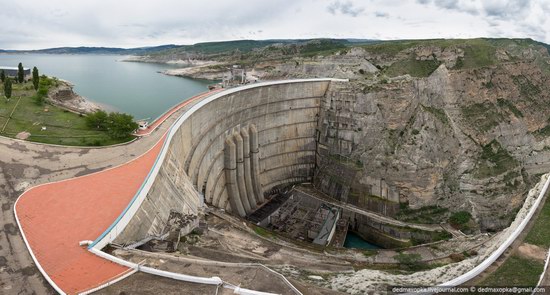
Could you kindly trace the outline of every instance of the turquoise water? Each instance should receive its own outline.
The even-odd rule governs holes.
[[[132,62],[117,62],[125,57],[118,55],[60,55],[38,54],[0,54],[0,65],[16,67],[20,61],[24,67],[31,68],[35,66],[39,69],[40,73],[70,81],[73,85],[76,92],[92,101],[97,103],[112,111],[118,111],[132,114],[137,119],[149,118],[154,119],[163,113],[172,106],[192,96],[207,90],[207,85],[213,83],[205,81],[163,75],[156,72],[172,67],[164,64],[136,63]]]
[[[370,243],[361,238],[360,236],[353,232],[349,231],[348,231],[344,245],[345,248],[367,249],[380,249],[382,248],[378,246]]]

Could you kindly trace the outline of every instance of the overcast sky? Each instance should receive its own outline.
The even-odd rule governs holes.
[[[333,0],[194,0],[155,0],[149,1],[119,0],[0,0],[0,49],[32,49],[67,46],[135,47],[168,44],[189,44],[208,41],[246,39],[330,38],[404,39],[435,38],[506,37],[532,38],[550,44],[550,0]]]

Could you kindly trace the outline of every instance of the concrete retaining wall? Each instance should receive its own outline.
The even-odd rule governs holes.
[[[146,183],[148,183],[136,198],[133,210],[128,210],[132,216],[124,216],[124,222],[116,226],[116,232],[112,227],[107,239],[120,244],[129,244],[152,235],[160,235],[171,209],[187,214],[197,214],[202,202],[232,211],[228,193],[224,161],[224,147],[227,137],[235,134],[246,135],[250,126],[254,124],[257,129],[259,148],[258,152],[257,177],[261,191],[268,191],[276,186],[311,180],[315,163],[315,130],[321,101],[333,79],[307,79],[260,83],[226,90],[203,99],[180,117],[171,129],[158,161]],[[250,166],[254,167],[254,151],[250,148]],[[250,179],[255,179],[252,169]],[[247,132],[240,132],[244,126]]]

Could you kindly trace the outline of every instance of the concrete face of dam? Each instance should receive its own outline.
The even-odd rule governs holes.
[[[312,79],[307,80],[260,83],[222,92],[215,98],[197,108],[174,128],[172,138],[164,144],[167,151],[152,185],[139,206],[123,230],[116,234],[115,243],[130,244],[151,236],[160,236],[164,233],[170,213],[174,211],[185,214],[198,214],[203,203],[226,210],[236,215],[244,216],[265,202],[265,195],[279,187],[311,181],[315,167],[316,141],[316,131],[321,103],[331,83],[341,83],[330,79]]]

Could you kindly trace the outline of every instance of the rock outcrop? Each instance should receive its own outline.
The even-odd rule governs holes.
[[[452,51],[429,47],[409,51],[421,59],[444,58],[437,69],[428,76],[378,83],[373,87],[361,81],[353,81],[344,89],[332,89],[331,103],[326,105],[325,121],[328,131],[324,134],[331,158],[339,157],[357,165],[348,171],[361,170],[352,176],[366,184],[366,179],[383,181],[393,191],[399,191],[398,202],[414,208],[437,205],[456,211],[462,210],[471,212],[482,230],[499,230],[507,226],[514,216],[515,210],[520,207],[527,191],[538,175],[550,169],[549,124],[550,110],[547,106],[550,101],[549,91],[550,69],[539,61],[549,59],[548,52],[525,49],[526,53],[501,50],[498,54],[512,57],[487,67],[460,69],[448,69],[465,56],[462,50]],[[362,189],[366,198],[378,197],[388,204],[397,201],[388,194],[373,193],[371,184],[370,189]],[[332,195],[343,195],[352,187],[342,182],[342,189]],[[338,187],[338,185],[323,183],[322,187]],[[518,56],[529,56],[525,60]],[[337,178],[331,177],[334,182],[338,182]]]
[[[538,176],[550,170],[550,58],[548,49],[531,40],[519,39],[473,39],[469,40],[434,40],[389,42],[308,54],[296,47],[272,46],[246,53],[200,57],[218,61],[217,65],[202,65],[168,73],[198,78],[221,79],[226,71],[236,60],[259,79],[331,77],[350,79],[350,83],[329,89],[322,106],[319,119],[319,146],[315,180],[322,190],[338,199],[353,200],[371,209],[397,214],[400,208],[420,209],[426,206],[439,206],[455,211],[469,211],[482,231],[500,230],[508,225],[521,205],[527,191]],[[328,165],[335,169],[323,171]]]
[[[48,101],[53,104],[77,113],[91,113],[101,108],[73,91],[73,86],[69,83],[65,81],[60,81],[57,86],[50,90],[48,94]]]

